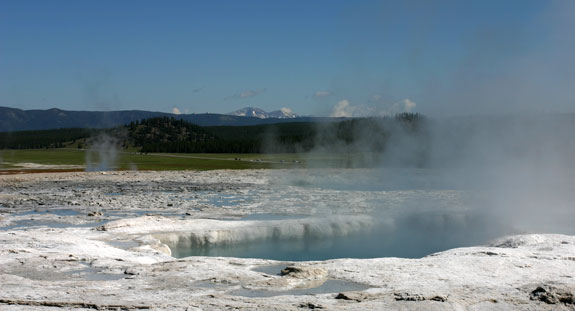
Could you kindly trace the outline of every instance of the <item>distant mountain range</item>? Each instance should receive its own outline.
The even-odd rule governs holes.
[[[246,107],[236,111],[228,113],[228,115],[254,117],[262,119],[276,118],[281,119],[291,119],[299,117],[288,108],[282,108],[278,110],[270,112],[269,113],[259,108],[250,107]]]
[[[137,110],[121,111],[68,111],[55,108],[46,110],[24,110],[6,107],[0,107],[0,132],[27,130],[36,130],[66,128],[108,128],[126,124],[130,122],[155,117],[167,116],[185,120],[201,126],[234,126],[255,125],[290,122],[319,122],[333,120],[329,118],[305,117],[297,116],[287,109],[266,113],[261,109],[253,108],[245,108],[238,111],[246,110],[244,115],[230,114],[213,114],[209,113],[199,114],[175,114]],[[264,112],[265,114],[255,112],[256,110]]]

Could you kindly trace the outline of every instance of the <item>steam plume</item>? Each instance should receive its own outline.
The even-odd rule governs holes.
[[[118,155],[117,144],[118,142],[116,138],[103,134],[96,138],[94,142],[86,152],[86,171],[107,171],[116,169],[117,153]]]

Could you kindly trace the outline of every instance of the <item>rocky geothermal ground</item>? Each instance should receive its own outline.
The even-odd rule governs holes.
[[[410,181],[401,180],[405,174],[391,171],[382,175],[360,170],[337,171],[323,170],[246,170],[198,172],[109,172],[13,175],[0,177],[0,310],[257,310],[388,310],[575,310],[575,237],[555,234],[530,234],[503,236],[506,231],[496,226],[486,228],[481,215],[466,210],[467,203],[474,195],[463,190],[447,187],[432,181],[425,171],[412,171]],[[211,248],[238,253],[238,257],[185,256],[186,251],[202,250],[209,255]],[[241,251],[255,245],[280,246],[266,255]],[[348,254],[336,248],[340,244],[352,247]],[[356,240],[347,239],[358,235],[363,238]],[[387,253],[378,253],[380,245]]]

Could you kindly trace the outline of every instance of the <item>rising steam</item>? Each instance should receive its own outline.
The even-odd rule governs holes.
[[[116,169],[118,150],[118,140],[115,138],[105,134],[100,134],[94,141],[90,147],[86,152],[86,171],[108,171]]]

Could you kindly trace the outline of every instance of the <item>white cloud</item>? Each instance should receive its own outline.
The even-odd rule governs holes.
[[[313,97],[317,98],[322,97],[326,97],[332,95],[332,92],[330,91],[316,91],[313,96]]]
[[[346,99],[339,101],[332,110],[330,117],[364,117],[387,116],[392,116],[399,113],[412,112],[417,104],[409,99],[404,99],[396,102],[390,105],[383,102],[380,97],[376,98],[374,97],[369,101],[373,104],[363,105],[353,105]],[[375,104],[374,101],[380,101]]]
[[[279,110],[283,113],[286,114],[292,114],[293,112],[290,108],[283,107]]]
[[[177,115],[181,114],[181,110],[180,112],[179,108],[175,107],[172,109],[172,113]]]
[[[398,113],[411,112],[415,109],[416,105],[417,104],[409,99],[404,99],[402,100],[397,102],[393,104],[391,113],[393,114]]]
[[[354,107],[349,104],[351,103],[347,100],[345,99],[340,101],[334,106],[334,107],[331,114],[330,113],[330,117],[353,117]]]
[[[405,112],[412,112],[412,110],[416,107],[416,103],[412,101],[409,99],[404,99],[404,108]]]

